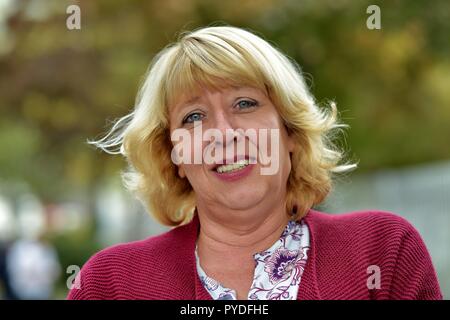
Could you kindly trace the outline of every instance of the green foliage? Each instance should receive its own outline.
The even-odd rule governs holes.
[[[97,137],[107,129],[107,122],[126,114],[133,106],[135,95],[150,60],[163,46],[175,40],[180,31],[221,22],[251,29],[279,47],[299,63],[318,101],[335,99],[344,121],[352,125],[346,139],[352,158],[360,160],[360,171],[450,158],[447,139],[450,135],[450,72],[448,31],[450,6],[447,0],[434,1],[432,5],[425,1],[400,1],[380,3],[382,23],[382,30],[367,30],[366,25],[368,1],[207,1],[203,0],[173,1],[80,1],[82,30],[67,30],[65,9],[72,1],[45,1],[38,20],[28,13],[26,0],[7,18],[7,33],[12,45],[10,49],[2,48],[0,59],[0,106],[2,115],[0,133],[0,177],[26,181],[45,199],[56,200],[73,190],[89,190],[99,178],[116,173],[124,163],[117,157],[106,156],[85,145],[86,139]]]

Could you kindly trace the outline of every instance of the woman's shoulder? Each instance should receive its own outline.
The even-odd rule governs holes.
[[[418,235],[417,229],[405,218],[393,212],[380,210],[363,210],[340,213],[327,213],[316,210],[310,210],[306,218],[306,220],[313,224],[317,231],[337,232],[342,236],[347,235],[351,237],[357,236],[368,237],[374,235],[382,236],[388,234],[391,236]]]
[[[329,278],[330,266],[333,266],[333,275],[347,283],[351,283],[353,288],[357,288],[368,296],[360,295],[366,298],[407,299],[438,299],[442,298],[435,270],[432,263],[431,257],[421,236],[418,231],[408,220],[393,212],[377,210],[356,211],[338,214],[333,214],[312,210],[307,215],[305,219],[309,225],[313,239],[316,257],[316,265],[318,277]],[[381,290],[367,290],[366,282],[370,269],[375,266],[381,273]]]
[[[412,223],[403,217],[393,212],[380,210],[362,210],[335,214],[314,211],[309,213],[309,226],[314,234],[316,242],[319,246],[324,247],[331,243],[336,248],[340,247],[357,252],[365,252],[372,257],[377,254],[385,256],[399,253],[400,251],[417,250],[418,248],[417,244],[421,244],[421,248],[426,251],[424,242],[418,230],[414,227]]]
[[[131,242],[117,244],[106,248],[92,255],[84,265],[79,273],[78,283],[80,287],[71,289],[68,296],[69,299],[126,299],[139,297],[145,299],[160,298],[152,295],[152,287],[164,284],[165,279],[179,279],[179,273],[175,270],[182,270],[189,257],[189,238],[195,234],[192,232],[193,222],[183,226],[174,228],[159,235],[149,237],[145,239]],[[164,291],[170,293],[170,287]],[[130,292],[130,296],[125,295]]]
[[[118,262],[121,266],[125,265],[129,266],[133,264],[143,265],[142,263],[155,261],[155,257],[163,256],[169,258],[185,248],[185,242],[189,236],[186,233],[187,224],[186,226],[177,227],[162,233],[161,234],[148,237],[146,239],[123,243],[116,244],[106,248],[94,254],[89,261],[100,262],[104,261],[110,263]]]

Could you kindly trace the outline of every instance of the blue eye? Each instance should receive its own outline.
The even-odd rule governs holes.
[[[242,110],[243,109],[247,109],[258,106],[258,102],[249,100],[242,100],[237,103],[238,108]]]
[[[196,112],[189,115],[183,119],[183,124],[188,123],[193,123],[197,121],[201,121],[203,119],[203,115],[197,112]]]

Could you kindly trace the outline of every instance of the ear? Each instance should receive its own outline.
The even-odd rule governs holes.
[[[184,169],[182,164],[181,164],[179,165],[178,166],[178,175],[181,177],[179,178],[184,178],[186,177]]]

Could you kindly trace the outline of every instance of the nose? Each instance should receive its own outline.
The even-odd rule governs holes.
[[[211,127],[221,132],[221,141],[215,141],[216,145],[220,143],[224,147],[230,146],[239,141],[240,137],[238,128],[236,128],[233,117],[229,114],[222,110],[216,110],[214,113],[213,118],[211,122]]]
[[[218,110],[214,111],[212,126],[216,129],[220,130],[223,134],[224,133],[228,130],[233,129],[233,122],[229,115],[224,112],[224,110]]]

